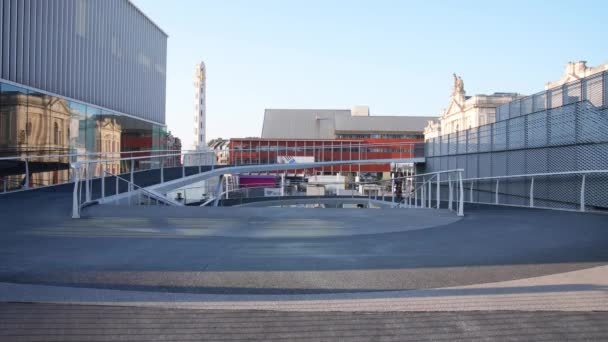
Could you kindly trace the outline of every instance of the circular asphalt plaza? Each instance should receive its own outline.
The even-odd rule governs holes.
[[[182,341],[201,340],[412,341],[497,340],[526,341],[607,340],[608,329],[608,214],[491,206],[467,205],[462,219],[448,210],[420,209],[322,209],[255,207],[136,207],[97,205],[86,208],[81,219],[70,219],[70,193],[28,192],[0,197],[0,341]]]
[[[489,206],[467,206],[463,219],[446,210],[418,209],[355,209],[156,207],[137,207],[98,205],[84,209],[82,220],[69,218],[69,199],[63,194],[45,194],[24,193],[12,200],[1,198],[0,282],[149,291],[228,294],[311,294],[429,289],[505,281],[572,271],[608,264],[608,215],[600,214]]]

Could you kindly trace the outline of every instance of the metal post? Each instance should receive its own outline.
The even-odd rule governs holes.
[[[464,216],[464,191],[462,177],[462,171],[460,171],[459,174],[459,189],[460,187],[459,196],[459,201],[458,216]]]
[[[532,209],[534,206],[534,177],[532,177],[531,180],[529,196],[530,196],[529,205]]]
[[[421,208],[425,208],[426,204],[426,181],[424,176],[422,180],[421,191]]]
[[[223,179],[223,175],[220,175],[218,178],[218,182],[216,187],[216,191],[215,193],[216,197],[214,202],[214,206],[217,207],[220,199],[221,197],[222,185]]]
[[[284,195],[285,178],[285,173],[282,173],[281,176],[281,183],[280,196],[283,197]]]
[[[86,202],[90,202],[91,200],[91,194],[90,189],[91,191],[90,180],[90,164],[91,163],[87,162],[85,172],[86,172],[85,183],[85,200]]]
[[[164,158],[161,157],[160,163],[161,161],[160,174],[160,182],[163,183],[164,183]]]
[[[580,198],[580,211],[584,212],[585,210],[585,186],[586,176],[587,175],[583,174],[581,185]]]
[[[499,187],[499,179],[496,180],[495,195],[495,204],[499,204],[499,197],[498,193]]]
[[[470,184],[470,202],[473,203],[473,181],[471,181]]]
[[[185,176],[185,163],[182,163],[182,178],[186,177]],[[200,154],[199,157],[200,159]]]
[[[417,208],[417,191],[418,190],[414,189],[414,208]]]
[[[436,186],[437,184],[436,197],[437,203],[436,208],[439,209],[440,209],[440,175],[439,173],[436,175],[437,179]]]
[[[391,176],[391,195],[392,193],[391,203],[394,204],[395,194],[395,187],[394,172]]]
[[[118,176],[115,176],[115,195],[118,195],[119,193],[119,180]]]
[[[202,171],[202,153],[203,152],[199,153],[199,157],[198,170],[199,175]],[[205,158],[206,160],[206,156],[205,154]]]
[[[134,183],[134,161],[135,160],[131,159],[130,168],[130,182],[133,183]]]
[[[25,163],[25,181],[24,185],[26,190],[29,189],[30,185],[29,176],[29,162],[26,158]]]
[[[81,166],[78,166],[74,168],[74,176],[75,174],[74,180],[73,199],[72,214],[72,218],[77,219],[75,218],[80,218],[80,204],[78,199],[79,185],[80,181],[79,174],[79,167]]]
[[[428,192],[428,208],[432,208],[432,183],[431,179],[429,179]]]
[[[101,185],[101,197],[102,199],[105,198],[105,186],[106,170],[102,170]]]
[[[448,208],[451,212],[453,208],[453,202],[452,204],[453,198],[453,192],[451,178],[451,173],[448,177],[448,188],[449,192],[448,201]]]

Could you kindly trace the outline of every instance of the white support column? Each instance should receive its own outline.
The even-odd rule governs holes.
[[[72,218],[77,219],[75,218],[80,218],[80,206],[78,192],[79,194],[79,182],[80,184],[79,170],[80,166],[78,166],[74,168],[74,184],[73,195],[72,214]]]
[[[421,208],[425,208],[426,202],[426,193],[425,195],[426,189],[426,182],[424,177],[423,176],[421,187]]]
[[[583,174],[582,178],[580,194],[580,211],[583,212],[585,211],[585,188],[586,176],[587,175]]]
[[[417,208],[418,206],[417,201],[418,195],[417,196],[417,191],[415,188],[414,191],[414,208]]]
[[[529,205],[532,209],[534,206],[534,177],[532,177],[531,180],[529,195]]]
[[[436,208],[439,209],[440,209],[440,175],[439,173],[435,176],[437,177],[436,184],[437,187],[436,192],[436,199],[437,203]]]
[[[85,170],[86,174],[85,175],[85,200],[86,202],[90,202],[91,200],[91,186],[90,181],[91,177],[90,172],[90,164],[91,163],[87,162]]]
[[[134,183],[134,161],[135,160],[131,159],[130,164],[130,182],[133,183]]]
[[[459,174],[459,199],[458,216],[464,216],[464,191],[462,177],[462,171],[460,171]]]
[[[499,188],[499,179],[496,180],[495,193],[495,204],[499,204],[499,196],[498,192]]]
[[[391,204],[394,205],[395,199],[395,176],[393,172],[391,175]]]
[[[199,175],[202,171],[202,162],[203,152],[202,152],[200,154],[199,152],[199,157],[198,170]],[[206,156],[205,154],[205,158],[206,160]]]
[[[282,173],[281,176],[281,184],[280,195],[282,198],[285,194],[284,195],[285,179],[285,173]]]
[[[26,158],[25,163],[25,179],[24,186],[26,190],[30,188],[30,183],[29,166],[29,162]]]
[[[102,199],[105,198],[105,186],[106,170],[104,169],[102,170],[101,181],[101,197]]]
[[[431,179],[429,179],[428,186],[428,208],[432,208],[432,183]]]
[[[448,193],[449,191],[448,198],[448,208],[451,212],[453,209],[453,202],[452,204],[453,198],[453,192],[451,178],[451,173],[448,177]]]
[[[118,176],[115,176],[115,195],[118,195],[119,193],[119,180]]]
[[[161,157],[160,162],[161,163],[160,170],[160,182],[163,183],[164,183],[164,158]]]
[[[470,195],[469,193],[470,197],[469,195],[470,199],[470,203],[473,203],[473,181],[471,181],[470,184]]]
[[[216,188],[214,206],[217,207],[220,199],[221,197],[223,177],[223,175],[218,176],[218,180]]]

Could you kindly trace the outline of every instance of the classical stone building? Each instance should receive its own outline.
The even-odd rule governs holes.
[[[570,82],[575,81],[594,74],[604,71],[608,70],[608,63],[601,64],[595,67],[589,67],[586,65],[587,61],[577,61],[575,62],[568,62],[566,65],[564,75],[558,80],[553,82],[549,82],[545,84],[545,90],[560,86]]]
[[[438,119],[428,121],[424,131],[425,139],[430,139],[442,135],[451,133],[485,124],[495,122],[496,107],[521,97],[518,93],[512,93],[498,92],[491,95],[481,95],[467,96],[462,78],[454,73],[454,87],[447,107]]]

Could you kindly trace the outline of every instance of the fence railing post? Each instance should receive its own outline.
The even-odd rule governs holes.
[[[585,186],[586,176],[587,175],[583,174],[582,178],[580,194],[580,211],[584,212],[585,210]]]
[[[534,206],[534,177],[531,178],[531,179],[529,195],[529,205],[532,209]]]
[[[431,179],[429,179],[428,188],[428,208],[432,208],[432,183]]]
[[[30,184],[29,169],[29,162],[26,158],[25,163],[25,179],[24,186],[26,190],[30,188]]]
[[[464,216],[464,192],[462,176],[462,171],[459,171],[459,201],[458,216]]]
[[[469,195],[470,198],[470,203],[473,203],[473,181],[471,181],[470,184],[470,192],[469,190],[470,194],[469,193],[470,197]]]
[[[80,218],[80,210],[79,195],[78,197],[79,191],[79,184],[80,180],[79,173],[79,166],[78,166],[74,168],[74,182],[73,197],[72,214],[72,218],[77,219],[75,218]]]
[[[414,187],[414,208],[418,208],[418,196],[417,191]]]
[[[101,197],[102,199],[105,198],[105,187],[106,169],[102,170],[101,183]]]
[[[495,204],[499,204],[499,193],[498,195],[499,187],[499,179],[496,180],[495,193]]]
[[[163,183],[164,183],[164,159],[162,156],[160,159],[160,182]]]
[[[423,176],[421,187],[421,208],[425,208],[426,204],[426,181],[424,177]]]
[[[90,163],[88,162],[86,163],[85,174],[85,200],[86,202],[90,202],[91,200],[91,186],[90,182],[91,178],[90,173]]]
[[[439,209],[440,209],[440,175],[438,172],[437,176],[437,180],[436,183],[437,187],[436,192],[436,197],[437,203],[436,208]]]
[[[451,212],[453,209],[453,192],[451,178],[451,174],[449,174],[448,177],[448,208]]]
[[[130,182],[133,183],[134,183],[134,161],[135,160],[131,159],[130,166]]]

